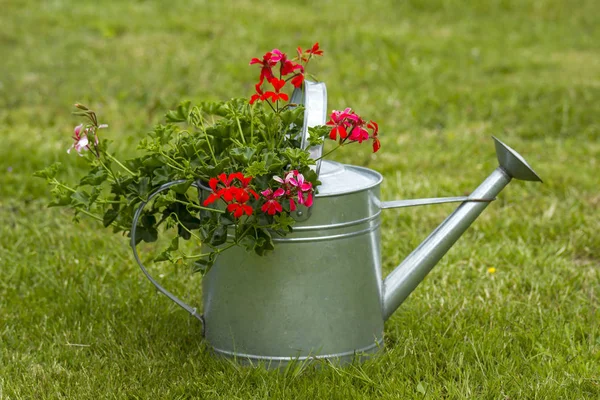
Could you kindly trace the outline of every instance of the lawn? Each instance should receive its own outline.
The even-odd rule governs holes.
[[[0,387],[0,399],[111,399],[388,398],[591,399],[600,398],[600,107],[600,4],[595,0],[507,0],[469,1],[449,0],[293,1],[144,1],[0,0]],[[49,187],[32,173],[56,160],[64,164],[63,179],[76,181],[84,161],[67,153],[73,126],[80,122],[70,114],[75,101],[90,105],[110,127],[105,134],[114,140],[120,155],[134,154],[137,140],[181,100],[224,99],[251,95],[257,68],[248,66],[249,60],[275,47],[289,52],[319,41],[326,56],[313,65],[313,72],[327,83],[331,110],[349,106],[379,122],[383,149],[374,156],[366,147],[336,153],[334,159],[375,169],[385,175],[381,193],[385,200],[462,195],[473,190],[496,166],[492,134],[522,153],[545,183],[511,182],[385,325],[385,351],[377,358],[341,369],[324,363],[295,364],[283,371],[249,368],[213,358],[201,337],[199,323],[154,290],[135,265],[127,240],[93,221],[72,222],[69,212],[48,207]],[[454,209],[453,204],[385,211],[382,225],[384,268],[387,274]],[[191,275],[187,266],[158,265],[151,268],[164,284],[192,304],[199,304],[201,275]]]

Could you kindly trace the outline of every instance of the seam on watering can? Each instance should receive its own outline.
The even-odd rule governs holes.
[[[326,230],[347,227],[357,225],[373,220],[380,216],[381,212],[382,211],[378,211],[377,213],[372,216],[348,222],[341,223],[328,225],[320,225],[301,227],[294,227],[292,228],[294,232],[301,231],[324,230]]]
[[[244,358],[256,360],[279,361],[289,361],[296,360],[300,361],[310,359],[338,358],[341,357],[350,356],[359,353],[363,353],[376,348],[381,348],[383,344],[383,339],[378,339],[376,342],[368,346],[358,349],[340,353],[336,353],[321,355],[297,356],[299,357],[287,356],[265,356],[241,353],[219,349],[211,346],[214,351],[223,355],[235,358]]]
[[[498,169],[510,180],[514,179],[513,178],[509,172],[506,168],[500,165],[497,169]]]
[[[381,223],[382,222],[378,221],[379,222],[370,227],[362,230],[349,233],[334,235],[314,237],[302,238],[272,238],[273,242],[313,242],[329,240],[335,240],[350,237],[361,235],[370,232],[374,231],[380,227]]]

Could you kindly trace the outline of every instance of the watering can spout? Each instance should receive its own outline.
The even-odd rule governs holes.
[[[496,196],[513,178],[521,180],[543,182],[521,155],[499,140],[494,137],[499,167],[491,173],[479,187],[473,191],[469,197],[448,217],[385,279],[383,287],[383,313],[384,319],[388,319],[399,306],[419,284],[443,256]]]

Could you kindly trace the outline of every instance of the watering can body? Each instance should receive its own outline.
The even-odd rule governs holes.
[[[382,346],[384,323],[495,197],[513,178],[531,181],[542,181],[519,154],[494,137],[499,166],[468,196],[381,202],[379,194],[382,176],[373,170],[320,160],[315,167],[321,182],[311,208],[300,207],[292,216],[297,221],[291,234],[284,237],[274,237],[275,250],[264,256],[259,256],[240,247],[233,247],[220,254],[213,266],[203,279],[204,314],[182,301],[155,281],[141,261],[136,248],[136,228],[143,209],[157,195],[182,181],[165,184],[140,205],[133,218],[131,241],[134,256],[142,271],[157,289],[201,321],[206,339],[216,354],[253,364],[263,362],[272,367],[282,366],[293,360],[326,359],[344,363],[376,353]],[[458,201],[460,206],[383,280],[382,276],[380,219],[382,210],[396,208]],[[308,127],[325,123],[326,95],[325,85],[306,82],[304,138],[308,136]],[[310,147],[302,143],[316,160],[322,153],[322,147]],[[196,183],[201,199],[209,193]],[[296,91],[291,99],[303,97]]]
[[[275,250],[264,256],[249,253],[240,247],[231,248],[221,254],[212,268],[203,278],[205,337],[216,353],[242,360],[282,364],[291,360],[323,357],[344,362],[364,354],[377,351],[382,345],[384,319],[382,312],[382,289],[379,190],[381,175],[365,168],[353,167],[331,162],[323,162],[320,177],[325,187],[333,188],[327,181],[335,182],[337,176],[344,175],[354,183],[344,188],[336,187],[334,191],[322,191],[316,196],[312,208],[299,211],[293,233],[275,239]]]

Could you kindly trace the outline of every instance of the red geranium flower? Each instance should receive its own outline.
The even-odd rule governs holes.
[[[269,91],[265,92],[261,99],[265,100],[270,98],[273,103],[279,100],[288,101],[290,97],[285,93],[280,93],[280,91],[286,83],[283,79],[273,78],[269,81],[273,87],[275,91]]]
[[[249,216],[252,215],[253,211],[252,207],[244,203],[243,204],[239,203],[232,203],[227,206],[227,211],[232,212],[235,218],[239,218],[245,214]]]
[[[317,41],[312,47],[311,49],[307,50],[307,53],[317,56],[319,56],[323,55],[323,51],[319,49],[319,44]]]
[[[378,151],[381,147],[380,140],[379,142],[378,135],[378,125],[375,121],[370,121],[367,126],[368,128],[372,129],[371,139],[373,139],[373,151],[374,153]]]
[[[274,77],[272,72],[272,68],[280,61],[279,50],[275,49],[271,52],[266,52],[262,60],[254,58],[250,61],[250,65],[257,64],[261,65],[261,72],[259,82],[261,86],[265,79],[268,80]],[[274,52],[279,52],[279,54],[275,53]]]

